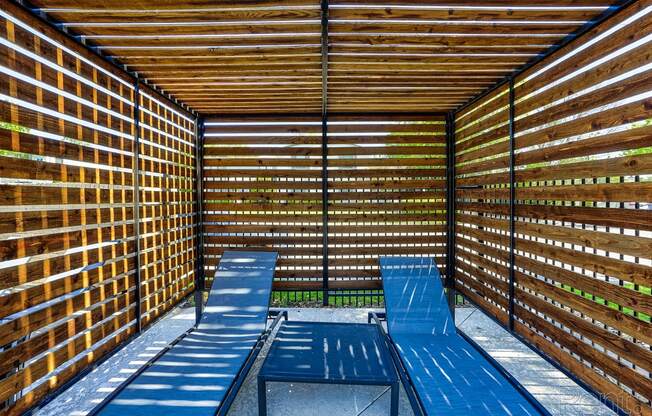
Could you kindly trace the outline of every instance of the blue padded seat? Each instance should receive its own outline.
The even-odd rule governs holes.
[[[213,416],[221,404],[229,388],[265,329],[277,253],[271,252],[225,252],[222,257],[212,285],[208,301],[197,328],[177,343],[136,378],[100,410],[99,414],[105,416],[155,416],[160,415],[191,416]]]
[[[512,415],[516,416],[541,415],[540,411],[504,377],[502,373],[457,332],[441,282],[439,270],[431,258],[395,257],[381,257],[380,262],[385,300],[388,332],[427,415]]]

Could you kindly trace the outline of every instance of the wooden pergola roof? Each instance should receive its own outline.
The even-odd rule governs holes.
[[[455,109],[533,60],[603,13],[612,4],[610,0],[472,1],[331,0],[324,15],[319,0],[255,1],[238,2],[203,0],[180,2],[169,0],[35,0],[33,5],[47,15],[61,22],[61,26],[101,52],[200,113],[319,113],[327,84],[327,109],[334,112],[435,112]],[[327,53],[322,54],[322,35],[329,45]],[[325,84],[321,75],[325,67],[327,76]]]

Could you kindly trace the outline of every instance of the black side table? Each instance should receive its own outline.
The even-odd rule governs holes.
[[[266,382],[284,382],[371,385],[387,386],[391,387],[391,397],[390,416],[398,415],[399,383],[395,368],[385,341],[375,325],[360,324],[285,321],[281,326],[273,342],[258,376],[258,394],[259,416],[267,416],[266,393]]]

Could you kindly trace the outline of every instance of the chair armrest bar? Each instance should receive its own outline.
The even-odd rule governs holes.
[[[267,330],[268,333],[271,333],[277,325],[278,325],[282,318],[285,318],[286,322],[289,318],[288,317],[288,311],[286,310],[276,310],[272,311],[269,311],[268,315],[268,319],[274,319]]]
[[[402,383],[405,388],[406,392],[412,408],[416,416],[425,416],[426,414],[423,406],[420,401],[419,397],[400,356],[388,333],[385,330],[381,321],[386,320],[386,313],[368,312],[368,323],[374,322],[385,339],[388,348],[393,362],[396,368]]]
[[[262,348],[269,337],[282,318],[288,319],[288,312],[285,310],[276,310],[274,311],[268,311],[268,319],[273,319],[271,324],[259,337],[255,346],[250,352],[243,366],[238,373],[228,390],[223,401],[216,411],[215,416],[223,416],[227,414],[237,394],[245,380],[247,375],[252,367]]]

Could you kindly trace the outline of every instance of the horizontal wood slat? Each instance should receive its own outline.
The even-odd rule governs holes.
[[[650,121],[652,114],[649,39],[652,28],[651,2],[638,2],[518,76],[514,80],[515,215],[514,222],[515,331],[633,415],[652,415],[651,364],[649,354],[652,308],[652,186],[649,160],[652,155]],[[502,87],[456,115],[457,169],[456,266],[457,288],[500,320],[508,323],[509,253],[510,248],[509,87]]]
[[[442,117],[396,119],[378,116],[369,118],[329,117],[329,179],[328,183],[329,195],[329,266],[333,268],[343,260],[353,260],[361,255],[374,259],[379,255],[428,255],[433,257],[444,273],[446,242],[445,230],[446,206],[446,179],[445,174],[446,160],[445,121]],[[385,137],[403,136],[413,138],[409,144],[397,144],[389,143],[379,147],[363,139],[374,136]],[[367,224],[399,231],[401,236],[390,236],[385,232],[361,232]],[[361,276],[357,279],[371,279],[377,281],[380,277],[376,259],[368,276]],[[391,180],[374,175],[384,167],[390,167],[394,172]],[[352,261],[349,266],[338,268],[337,272],[347,271],[353,279],[358,274]],[[423,178],[421,171],[413,169],[416,164],[423,170],[433,171],[431,178]],[[350,228],[345,237],[339,235],[339,229]],[[425,231],[433,226],[439,231],[433,233]],[[332,172],[341,173],[336,177],[330,177]],[[338,138],[348,138],[346,145]],[[421,158],[426,154],[433,155],[428,158]],[[365,171],[369,175],[361,178]]]
[[[74,376],[136,333],[136,303],[142,298],[144,326],[171,307],[193,288],[195,247],[194,146],[194,117],[143,85],[138,95],[133,80],[11,3],[4,2],[0,19],[0,176],[0,339],[0,400],[3,414],[21,414],[67,383]],[[134,224],[135,180],[140,186],[140,224]],[[136,226],[140,229],[142,252],[136,253]],[[142,285],[137,287],[137,258],[140,254]],[[135,158],[137,137],[140,141],[140,159]],[[137,162],[141,170],[140,178],[133,175]],[[137,114],[141,121],[139,132],[134,121]],[[141,111],[136,114],[136,99]]]
[[[203,197],[204,221],[205,266],[209,283],[221,255],[226,250],[264,250],[277,251],[280,256],[276,271],[275,288],[300,287],[321,287],[321,228],[322,224],[321,139],[321,120],[315,117],[288,117],[235,119],[222,117],[205,120]]]
[[[282,7],[270,2],[252,2],[165,4],[152,0],[140,1],[137,5],[113,1],[110,6],[97,1],[78,1],[38,0],[33,3],[43,12],[63,22],[63,27],[79,34],[86,41],[95,43],[101,52],[117,60],[196,110],[206,114],[223,114],[319,113],[321,109],[321,13],[319,0],[285,1]],[[442,112],[456,108],[537,56],[606,10],[610,2],[597,3],[570,1],[544,2],[549,7],[509,8],[499,2],[497,8],[487,8],[485,4],[457,1],[433,7],[419,2],[388,4],[353,1],[332,2],[328,5],[328,107],[331,111],[349,113],[366,112]]]
[[[407,116],[331,116],[328,121],[328,242],[329,290],[379,289],[378,255],[413,255],[434,257],[444,273],[446,246],[445,210],[446,170],[445,122],[442,117],[424,119]],[[274,287],[278,290],[322,290],[322,154],[321,119],[306,117],[261,117],[237,119],[226,117],[206,119],[204,186],[204,233],[209,276],[221,254],[228,249],[257,249],[278,251],[280,255]]]

